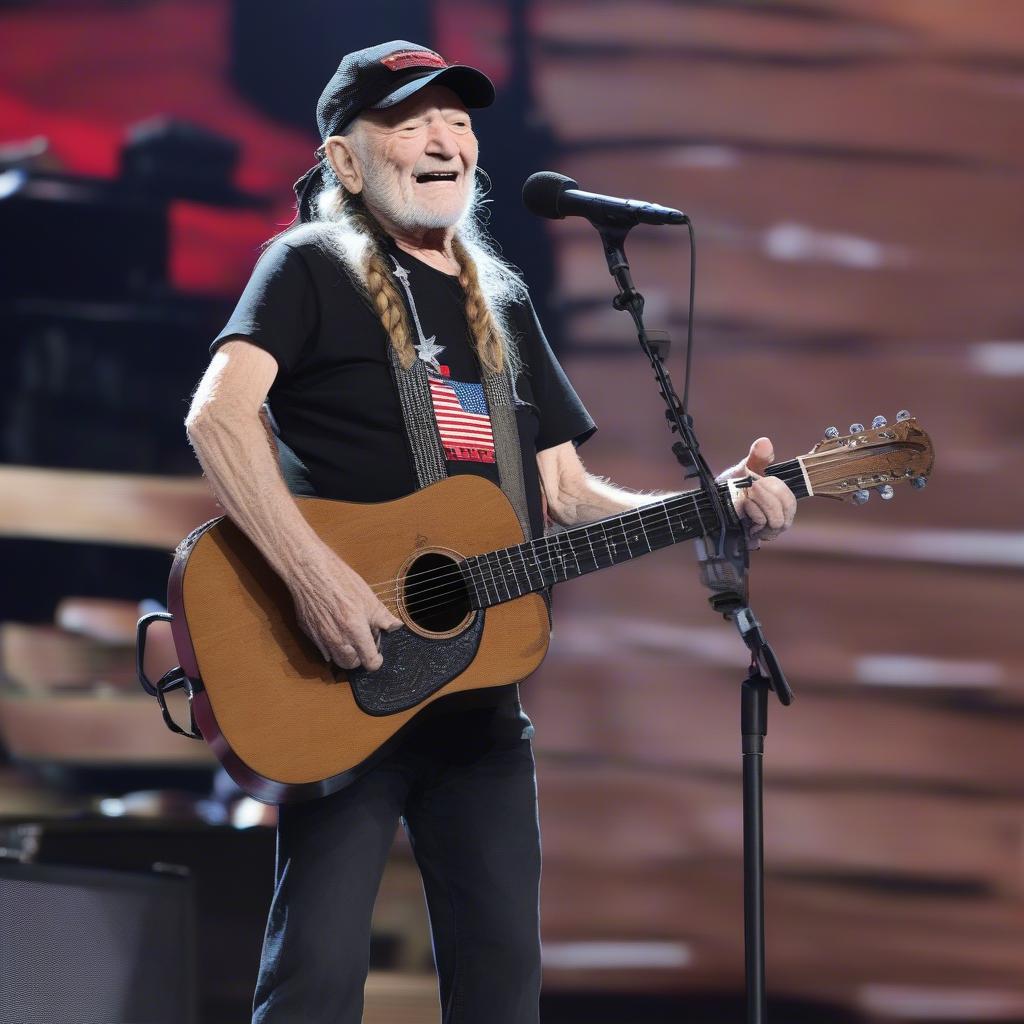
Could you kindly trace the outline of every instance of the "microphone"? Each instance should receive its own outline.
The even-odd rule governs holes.
[[[596,226],[632,226],[640,223],[656,225],[685,223],[688,218],[681,211],[638,200],[626,199],[579,191],[577,181],[552,171],[536,172],[528,178],[523,187],[523,203],[529,211],[539,216],[551,219],[562,219],[567,216],[583,216]]]

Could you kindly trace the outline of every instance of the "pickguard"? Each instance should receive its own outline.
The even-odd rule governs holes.
[[[485,612],[479,609],[469,626],[457,636],[440,639],[427,638],[405,627],[380,634],[380,649],[383,659],[382,667],[372,673],[361,667],[345,672],[357,704],[364,713],[375,716],[384,716],[404,711],[420,703],[465,670],[476,656],[483,630]]]

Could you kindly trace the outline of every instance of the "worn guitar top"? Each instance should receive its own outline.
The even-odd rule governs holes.
[[[211,346],[211,353],[226,340],[241,336],[273,355],[280,369],[268,397],[279,441],[282,470],[292,492],[348,501],[377,502],[402,497],[417,488],[398,398],[389,370],[386,332],[337,260],[301,234],[276,239],[262,254],[232,315]],[[450,475],[473,472],[499,483],[479,372],[464,314],[464,293],[457,280],[393,246],[390,252],[406,272],[419,323],[412,328],[422,355],[433,358],[431,389]],[[529,299],[509,310],[524,370],[516,380],[517,416],[531,524],[536,537],[544,532],[535,452],[572,440],[581,444],[596,428],[545,338]],[[519,707],[516,685],[459,694],[436,703],[439,711],[471,703]]]

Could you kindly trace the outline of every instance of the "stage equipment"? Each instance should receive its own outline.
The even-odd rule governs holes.
[[[191,392],[209,360],[208,345],[231,311],[229,299],[178,292],[169,276],[170,212],[174,196],[204,196],[222,208],[238,209],[264,202],[236,191],[229,181],[235,144],[177,123],[135,129],[121,160],[126,177],[109,180],[54,171],[43,141],[24,147],[15,165],[0,164],[0,234],[10,255],[0,279],[0,312],[5,324],[5,372],[0,375],[0,462],[17,465],[155,475],[195,473],[195,458],[182,440],[182,418]],[[109,542],[17,537],[0,539],[0,559],[17,586],[7,587],[0,599],[0,618],[31,622],[52,619],[55,603],[66,594],[125,597],[159,593],[166,579],[166,555],[161,551],[125,546],[119,537]],[[201,153],[219,156],[212,171],[190,165]]]
[[[710,607],[734,623],[750,653],[750,666],[741,686],[741,737],[743,788],[745,970],[748,1024],[764,1024],[767,1018],[764,935],[763,814],[763,756],[767,722],[767,692],[772,689],[785,707],[793,701],[793,692],[748,600],[749,543],[747,533],[728,498],[735,488],[749,487],[753,479],[729,480],[728,489],[717,483],[701,452],[688,406],[692,359],[696,263],[695,232],[688,216],[655,206],[658,212],[680,214],[672,223],[687,223],[690,246],[690,279],[683,401],[679,400],[665,365],[672,343],[667,333],[647,330],[643,320],[644,298],[634,285],[623,243],[634,224],[644,221],[634,202],[573,193],[577,183],[548,171],[528,178],[523,193],[526,207],[548,217],[570,213],[587,217],[598,231],[610,273],[619,289],[612,301],[613,308],[628,311],[634,322],[640,347],[653,368],[671,431],[680,437],[671,447],[687,478],[699,477],[701,489],[692,493],[693,506],[702,505],[706,511],[698,517],[697,549],[701,580],[711,590]],[[812,453],[825,455],[829,469],[841,471],[834,481],[839,495],[861,505],[876,487],[884,500],[892,497],[893,467],[884,464],[899,448],[902,432],[911,424],[918,456],[904,467],[906,478],[917,488],[923,487],[934,463],[930,442],[904,409],[891,427],[883,416],[876,416],[869,432],[860,424],[852,424],[850,435],[843,437],[832,427]],[[816,492],[813,475],[783,477],[799,498]],[[873,446],[882,462],[867,471],[855,469],[845,461],[859,459]],[[765,474],[778,475],[779,466],[770,466]],[[670,222],[655,213],[653,223]],[[796,461],[806,469],[808,456]]]
[[[0,280],[0,303],[7,317],[26,308],[36,309],[42,301],[70,303],[120,301],[152,294],[166,284],[168,233],[166,206],[135,192],[125,191],[114,182],[51,171],[38,171],[17,167],[0,172],[0,227],[9,256]]]
[[[459,474],[392,501],[366,504],[297,496],[298,508],[315,532],[373,587],[379,598],[405,625],[379,636],[384,665],[374,673],[329,666],[298,625],[289,591],[244,534],[225,516],[199,527],[179,546],[171,572],[167,611],[143,616],[138,625],[138,674],[144,688],[159,701],[169,728],[197,738],[205,738],[237,783],[257,799],[283,802],[326,794],[346,786],[389,750],[411,719],[448,693],[521,681],[539,666],[551,636],[545,593],[551,586],[686,540],[713,538],[722,515],[728,528],[740,528],[733,501],[750,479],[711,485],[712,496],[697,489],[586,525],[526,541],[514,509],[498,486],[481,477]],[[823,440],[808,454],[770,467],[767,473],[785,480],[799,496],[851,497],[863,487],[927,478],[932,462],[930,439],[913,419],[853,437]],[[170,621],[180,664],[154,683],[143,672],[146,632],[157,621]],[[194,718],[185,730],[175,723],[166,706],[166,693],[184,688]]]
[[[187,873],[163,872],[133,873],[0,862],[0,1020],[14,1022],[87,1021],[91,1024],[121,1024],[130,1020],[152,1024],[192,1024],[196,1021],[195,936],[194,896]]]
[[[129,127],[120,155],[121,184],[124,188],[138,191],[148,197],[183,198],[224,206],[260,205],[260,201],[240,192],[234,187],[233,179],[239,156],[239,144],[233,140],[195,124],[167,117],[156,117]]]
[[[688,219],[681,211],[638,200],[617,198],[578,190],[577,181],[555,172],[537,172],[528,178],[523,188],[523,200],[528,210],[539,216],[551,219],[563,219],[567,216],[582,216],[595,225],[630,227],[640,223],[653,225],[684,224]]]
[[[275,840],[273,828],[238,828],[206,825],[196,811],[189,817],[188,804],[196,800],[180,792],[175,794],[175,820],[125,816],[0,823],[0,846],[12,856],[32,865],[116,872],[115,877],[149,877],[155,863],[178,865],[188,872],[196,916],[197,995],[200,1020],[212,1024],[245,1020],[251,1012],[252,996],[259,965],[263,933],[273,891]],[[87,1015],[49,1018],[70,1023],[91,1020]],[[166,800],[168,793],[149,795]],[[142,1016],[123,1020],[150,1020]],[[222,787],[233,795],[231,784]],[[133,803],[138,812],[140,800]]]

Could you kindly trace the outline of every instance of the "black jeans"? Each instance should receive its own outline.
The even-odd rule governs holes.
[[[539,893],[541,856],[532,740],[493,734],[493,710],[478,708],[432,717],[368,773],[348,787],[328,797],[280,807],[275,894],[270,912],[254,1004],[254,1024],[360,1024],[368,963],[371,913],[399,818],[408,832],[424,884],[444,1024],[538,1024],[540,980]]]

